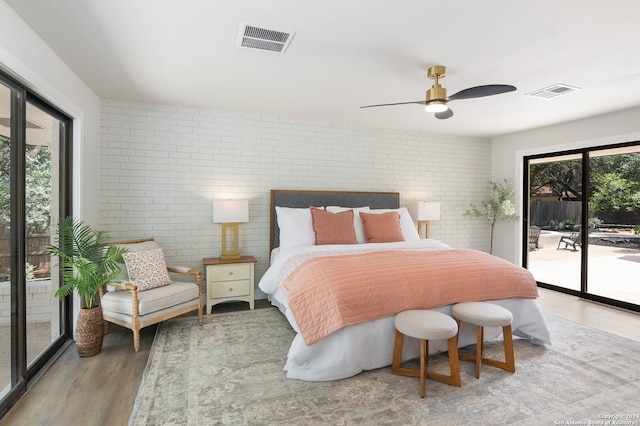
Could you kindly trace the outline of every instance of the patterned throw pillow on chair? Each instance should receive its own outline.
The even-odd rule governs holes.
[[[123,258],[132,284],[136,285],[139,291],[147,290],[171,284],[171,280],[166,268],[163,251],[160,247],[159,249],[149,250],[137,252],[128,252],[123,254]]]

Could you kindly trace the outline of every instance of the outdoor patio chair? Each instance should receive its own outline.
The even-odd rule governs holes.
[[[573,251],[577,251],[576,246],[581,247],[582,235],[582,228],[577,232],[573,232],[567,237],[565,236],[560,238],[557,249],[559,249],[561,244],[564,242],[566,250],[570,244],[572,247]],[[595,226],[590,226],[588,229],[588,235],[595,229]]]
[[[572,246],[573,251],[577,251],[576,246],[581,246],[581,239],[582,229],[578,232],[572,232],[569,237],[565,236],[560,238],[557,249],[560,249],[560,245],[563,243],[565,244],[564,248],[566,249],[570,246]]]
[[[123,255],[125,263],[122,267],[121,275],[117,281],[104,286],[99,291],[105,326],[105,334],[109,322],[117,324],[132,330],[134,339],[134,350],[138,352],[140,345],[140,329],[192,311],[197,310],[199,323],[203,325],[203,300],[201,271],[183,267],[167,267],[161,247],[151,238],[144,239],[123,241],[111,243],[128,248],[128,252]],[[195,277],[195,283],[176,280],[168,274],[174,273]]]
[[[530,226],[529,231],[529,250],[534,250],[539,248],[539,239],[541,231],[540,227],[534,226]]]

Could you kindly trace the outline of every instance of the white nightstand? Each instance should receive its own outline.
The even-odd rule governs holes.
[[[238,259],[230,260],[223,260],[219,258],[207,258],[203,259],[203,264],[206,268],[206,299],[207,313],[210,313],[213,306],[219,303],[229,301],[245,301],[249,303],[250,309],[254,309],[254,265],[257,261],[253,256],[243,256]]]

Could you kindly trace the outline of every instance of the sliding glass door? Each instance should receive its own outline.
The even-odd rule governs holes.
[[[28,383],[70,336],[70,299],[60,302],[54,295],[59,286],[58,273],[51,274],[51,260],[45,249],[51,242],[51,228],[56,224],[59,217],[70,213],[70,176],[71,120],[14,81],[0,73],[0,418],[25,393]]]
[[[529,162],[529,222],[531,226],[540,228],[540,233],[529,253],[529,261],[528,266],[538,281],[559,287],[580,292],[581,284],[581,250],[573,250],[574,246],[569,246],[570,250],[556,250],[557,246],[562,248],[566,245],[559,240],[571,237],[581,225],[582,209],[582,164],[580,154],[532,159]]]
[[[637,284],[637,278],[640,274],[640,142],[606,147],[592,148],[525,158],[525,185],[527,196],[525,213],[525,264],[542,287],[547,287],[586,298],[634,310],[640,310],[640,288]]]
[[[640,234],[640,146],[625,147],[589,151],[590,185],[592,189],[589,197],[588,204],[594,218],[588,240],[589,244],[588,259],[588,292],[598,296],[630,303],[640,305]]]

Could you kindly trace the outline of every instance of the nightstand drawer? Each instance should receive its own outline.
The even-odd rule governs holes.
[[[251,273],[251,264],[229,264],[225,265],[218,265],[214,267],[207,267],[207,278],[208,282],[213,282],[235,280],[246,280],[250,279]]]
[[[209,297],[214,298],[219,298],[240,296],[244,296],[249,295],[251,290],[252,284],[250,280],[238,280],[236,281],[230,281],[218,282],[209,285],[208,290],[211,292]]]

